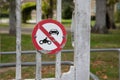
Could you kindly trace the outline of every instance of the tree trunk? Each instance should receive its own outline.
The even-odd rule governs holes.
[[[96,0],[96,23],[94,27],[92,28],[92,32],[104,34],[104,33],[108,33],[108,29],[106,27],[106,0]]]
[[[15,0],[10,0],[10,8],[9,21],[9,25],[10,29],[9,30],[9,34],[15,35],[16,33],[16,19],[15,8],[16,8],[15,4]]]
[[[106,25],[108,29],[113,28],[111,29],[116,29],[114,18],[114,5],[109,5],[108,7],[107,5],[107,9],[106,20]]]
[[[53,16],[53,0],[50,0],[50,4],[49,2],[50,6],[49,11],[49,16],[47,17],[52,18]]]

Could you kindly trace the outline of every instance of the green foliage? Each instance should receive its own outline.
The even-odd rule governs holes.
[[[62,18],[65,19],[71,19],[72,17],[72,13],[74,9],[74,7],[73,0],[63,0],[62,3]]]
[[[24,3],[22,6],[22,22],[25,23],[27,22],[25,21],[31,19],[31,11],[35,9],[36,9],[36,3],[34,2],[27,2],[29,3]]]
[[[22,4],[22,10],[24,10],[26,8],[33,7],[31,6],[36,6],[36,3],[34,2],[29,2]]]
[[[22,19],[25,24],[27,20],[31,19],[31,11],[35,9],[36,9],[36,3],[34,2],[26,2],[28,3],[24,3],[22,6]],[[50,13],[50,3],[49,5],[50,1],[51,0],[46,0],[42,1],[42,15],[43,13],[42,17],[44,18],[47,18]],[[55,0],[53,0],[53,3],[56,3]],[[54,10],[55,6],[54,8],[55,4],[53,7]]]
[[[116,9],[117,7],[117,10],[115,14],[115,20],[116,22],[120,22],[120,2],[115,5],[117,5]]]
[[[42,3],[42,15],[43,13],[42,17],[45,18],[52,18],[53,16],[53,11],[55,10],[56,6],[56,0],[43,0]]]
[[[42,2],[42,6],[43,14],[43,18],[47,17],[47,16],[49,13],[49,3],[45,0],[43,1]]]
[[[116,5],[114,4],[120,0],[107,0],[107,5]]]
[[[31,11],[34,9],[36,9],[36,3],[34,2],[26,2],[28,3],[24,3],[22,6],[22,19],[25,24],[26,20],[32,19],[31,18]],[[72,0],[65,0],[67,1],[63,0],[62,4],[63,3],[62,7],[63,5],[63,7],[62,11],[63,10],[62,12],[63,16],[61,16],[65,19],[71,19],[72,15],[73,7],[74,7],[73,2]],[[48,18],[49,14],[50,16],[50,9],[51,11],[50,6],[50,4],[49,4],[51,0],[45,0],[43,1],[42,2],[42,15],[43,13],[42,17],[44,18]],[[55,8],[56,5],[56,0],[52,0],[53,2],[53,11],[56,7]]]
[[[120,22],[120,11],[117,11],[115,14],[115,22]]]
[[[62,15],[63,19],[71,19],[72,17],[72,13],[73,11],[71,7],[69,6],[68,6],[64,8],[63,13],[63,17]]]
[[[7,13],[2,13],[1,12],[0,17],[4,18],[8,18],[9,16],[9,14]]]
[[[0,18],[4,18],[9,17],[9,2],[5,2],[2,0],[0,0]]]

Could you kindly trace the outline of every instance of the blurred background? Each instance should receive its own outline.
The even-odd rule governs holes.
[[[95,49],[112,48],[116,49],[120,48],[120,0],[91,0],[91,49]],[[0,52],[15,51],[16,49],[16,16],[15,11],[16,7],[15,0],[0,0]],[[91,72],[98,76],[101,80],[119,80],[119,57],[118,52],[114,52],[108,51],[110,52],[91,52],[91,64],[90,66]],[[36,24],[36,0],[21,0],[21,7],[22,25],[21,23],[22,39],[21,43],[22,47],[22,50],[35,50],[32,43],[31,38],[31,34],[33,29]],[[73,49],[72,44],[72,40],[73,40],[71,36],[72,35],[71,30],[72,16],[74,9],[74,5],[73,0],[62,0],[62,22],[61,22],[65,27],[67,31],[68,36],[67,37],[67,42],[64,48],[65,49]],[[56,4],[56,0],[42,0],[42,19],[47,19],[49,18],[56,19],[56,9],[57,5]],[[9,80],[14,78],[15,76],[15,67],[6,67],[4,68],[0,68],[0,80]],[[28,67],[22,67],[22,77],[25,78],[34,78],[35,76],[35,66],[30,66]],[[42,68],[42,76],[45,77],[54,77],[55,66],[47,66]],[[6,63],[15,62],[16,60],[16,55],[12,54],[10,55],[6,55],[0,54],[0,63]],[[34,62],[35,60],[35,54],[30,54],[28,55],[22,54],[22,62],[28,62],[26,61]],[[64,54],[63,52],[62,57],[62,61],[74,61],[73,57],[74,53]],[[42,58],[43,61],[54,61],[55,59],[55,55],[43,55]],[[69,66],[63,65],[62,68],[62,72],[66,72],[69,70]]]

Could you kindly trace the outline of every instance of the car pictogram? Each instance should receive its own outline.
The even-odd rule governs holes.
[[[53,35],[51,34],[55,35],[54,34],[58,35],[59,33],[57,29],[51,29],[49,32],[49,34]]]

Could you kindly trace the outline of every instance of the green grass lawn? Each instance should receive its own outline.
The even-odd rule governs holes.
[[[69,27],[70,27],[71,21],[71,19],[68,20],[62,19],[62,24],[64,24],[64,26]],[[22,26],[25,27],[30,27],[35,26],[35,23],[29,23],[25,24],[27,23],[22,23]],[[9,23],[2,23],[1,21],[0,26],[1,27],[8,27]]]
[[[69,20],[62,19],[62,24],[66,27],[70,27],[71,25],[71,19]],[[30,23],[25,24],[27,23],[22,23],[22,27],[34,27],[35,25],[35,23],[30,24]],[[7,23],[0,23],[0,27],[8,27],[9,24]],[[95,21],[91,21],[91,22],[92,27],[95,23]]]
[[[91,71],[92,72],[97,75],[100,79],[101,80],[118,80],[118,62],[118,53],[116,52],[91,52],[91,63],[90,67]],[[120,27],[119,27],[115,30],[109,30],[109,34],[91,34],[91,48],[120,48]],[[16,45],[15,47],[16,41],[16,37],[8,34],[0,34],[0,51],[15,51]],[[11,67],[13,68],[0,68],[0,79],[6,80],[15,78],[15,68]],[[31,39],[31,35],[24,35],[26,34],[22,35],[22,40],[21,44],[22,46],[22,50],[34,50],[35,48],[33,46]],[[35,76],[35,67],[22,67],[22,77],[25,78],[34,78]],[[45,77],[54,77],[54,71],[55,67],[53,66],[47,66],[42,68],[42,76]],[[0,62],[2,63],[15,62],[16,58],[15,59],[15,55],[0,55]],[[29,62],[35,61],[35,54],[23,55],[22,53],[22,62],[24,62],[31,61]],[[68,33],[67,40],[67,42],[64,48],[65,49],[73,49],[73,47],[71,45],[71,33]],[[68,60],[73,61],[73,53],[65,54],[64,52],[62,55],[62,60],[64,61]],[[55,55],[43,55],[42,58],[43,61],[51,61],[55,60]],[[64,72],[68,71],[69,67],[70,66],[64,66],[63,64],[62,68],[62,72]],[[71,20],[68,20],[68,23],[65,23],[66,24],[70,23]],[[23,24],[24,26],[29,25],[27,24]],[[120,25],[120,24],[118,24],[116,25]],[[64,20],[62,21],[64,22]],[[92,24],[94,24],[93,22]]]

